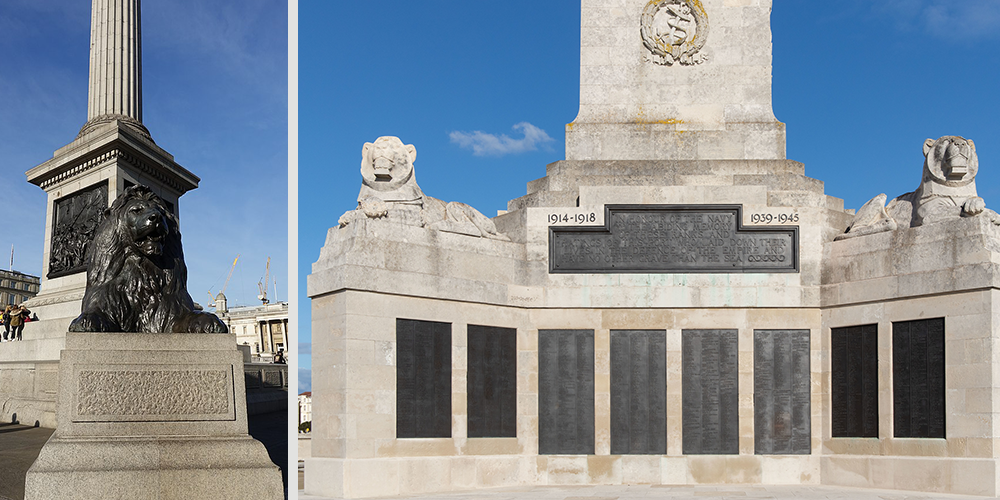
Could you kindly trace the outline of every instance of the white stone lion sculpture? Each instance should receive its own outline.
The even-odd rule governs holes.
[[[975,177],[978,171],[978,158],[973,141],[957,136],[944,136],[936,140],[927,139],[922,146],[925,158],[921,184],[915,191],[898,196],[885,205],[886,195],[881,193],[859,209],[845,233],[837,236],[837,240],[903,228],[914,227],[950,220],[955,218],[980,216],[987,217],[995,224],[1000,225],[1000,215],[985,207],[985,201],[977,195]]]
[[[365,143],[362,149],[361,173],[363,178],[357,208],[342,215],[338,221],[341,228],[356,220],[371,219],[383,219],[442,231],[501,240],[510,240],[507,236],[498,232],[494,223],[471,206],[457,202],[446,202],[423,194],[415,179],[413,164],[416,158],[416,148],[412,145],[405,145],[398,137],[382,136],[373,143]]]

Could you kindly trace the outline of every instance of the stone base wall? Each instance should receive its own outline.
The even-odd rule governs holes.
[[[355,291],[345,291],[314,298],[314,330],[328,333],[314,337],[314,349],[328,360],[313,367],[314,419],[312,458],[306,460],[306,493],[358,497],[529,484],[700,484],[721,483],[818,484],[822,414],[820,372],[822,364],[819,310],[811,308],[729,309],[527,309]],[[755,455],[753,329],[801,329],[810,331],[811,403],[811,455]],[[738,455],[684,455],[682,449],[682,333],[683,329],[734,329],[738,330],[739,442]],[[539,329],[581,329],[594,330],[595,455],[539,455]],[[611,330],[654,329],[666,332],[666,455],[611,455]],[[396,439],[396,320],[400,318],[451,323],[452,424],[450,438]],[[517,438],[468,438],[467,331],[469,324],[517,328]]]
[[[821,457],[821,472],[822,484],[828,485],[973,495],[995,497],[1000,491],[997,487],[1000,462],[995,458],[954,458],[887,456],[861,456],[839,455]]]
[[[56,400],[58,380],[58,361],[13,361],[24,351],[30,351],[33,343],[38,342],[25,341],[0,344],[5,355],[0,362],[0,422],[16,422],[26,425],[37,425],[48,428],[56,428]]]
[[[443,457],[409,457],[377,459],[350,459],[306,458],[305,492],[324,492],[346,498],[358,498],[531,485],[610,485],[633,484],[671,485],[717,484],[820,484],[820,459],[816,456],[775,457],[755,456],[713,456],[599,455],[584,456],[564,455],[541,456],[493,455],[471,455]]]
[[[685,160],[714,159],[760,159],[779,160],[786,158],[786,134],[784,124],[776,121],[755,123],[727,123],[703,128],[686,124],[677,120],[664,120],[651,123],[571,123],[566,126],[566,160],[652,160],[666,158]]]

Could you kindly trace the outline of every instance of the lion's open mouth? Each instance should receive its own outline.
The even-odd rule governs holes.
[[[167,233],[166,225],[159,221],[152,220],[138,229],[134,242],[135,244],[143,254],[150,256],[161,255],[163,250],[163,242]]]
[[[160,234],[155,235],[149,235],[136,242],[137,245],[142,252],[143,253],[150,256],[157,255],[161,255],[163,250],[163,245],[164,235]]]

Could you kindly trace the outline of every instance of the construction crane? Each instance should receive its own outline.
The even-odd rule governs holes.
[[[223,287],[221,291],[216,295],[214,297],[209,289],[208,293],[212,300],[209,305],[215,308],[217,299],[220,297],[225,298],[224,293],[227,288],[240,255],[239,253],[234,260]]]
[[[256,297],[261,300],[263,305],[267,305],[269,301],[267,297],[267,290],[269,283],[269,278],[270,257],[268,257],[266,264],[265,276],[258,283],[258,287],[260,294]]]

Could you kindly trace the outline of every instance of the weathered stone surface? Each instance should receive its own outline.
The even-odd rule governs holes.
[[[183,415],[192,420],[209,419],[231,419],[236,417],[230,395],[233,387],[231,367],[211,370],[202,368],[196,369],[140,370],[129,367],[99,365],[93,367],[79,366],[76,374],[77,388],[76,421],[99,421],[105,419],[146,419],[171,415]]]
[[[570,160],[705,159],[757,158],[780,159],[785,157],[785,126],[774,118],[771,105],[771,42],[769,20],[771,1],[731,2],[720,0],[622,1],[585,0],[582,4],[580,109],[577,118],[567,126],[566,157]]]
[[[280,473],[270,461],[262,444],[247,436],[218,438],[198,437],[114,440],[83,438],[70,440],[50,438],[25,477],[25,500],[96,500],[112,498],[125,498],[141,500],[183,500],[198,498],[280,500],[283,496]]]

